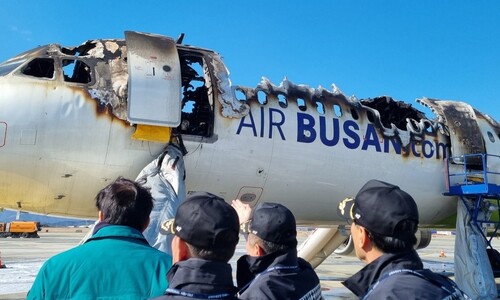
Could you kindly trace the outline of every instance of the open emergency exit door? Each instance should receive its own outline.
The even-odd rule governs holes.
[[[129,76],[128,81],[128,122],[135,124],[141,124],[168,127],[176,127],[180,124],[181,118],[181,74],[179,58],[175,41],[167,37],[130,31],[125,32],[127,49],[128,71]]]

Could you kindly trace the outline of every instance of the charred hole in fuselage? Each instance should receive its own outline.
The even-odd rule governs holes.
[[[445,133],[445,129],[443,124],[442,123],[438,123],[437,127],[439,131],[443,134]]]
[[[54,59],[50,58],[36,58],[32,60],[23,68],[22,73],[25,75],[40,78],[52,79],[54,76]]]
[[[306,111],[307,109],[306,102],[305,100],[301,98],[298,98],[296,99],[298,107],[301,111]]]
[[[373,112],[368,110],[366,113],[367,113],[367,117],[370,122],[373,123],[375,122],[375,118]]]
[[[433,134],[435,133],[434,128],[430,122],[425,122],[424,127],[425,125],[424,130],[429,134]]]
[[[79,52],[78,47],[66,48],[68,47],[61,47],[61,53],[68,55],[75,56],[79,56],[80,54],[80,50]]]
[[[340,105],[336,104],[333,105],[333,110],[334,114],[338,117],[341,117],[342,115],[342,107],[341,109]]]
[[[352,108],[350,109],[352,117],[354,120],[358,120],[359,116],[357,111],[354,109]]]
[[[201,55],[179,51],[180,65],[181,63],[182,102],[181,123],[179,127],[180,133],[185,134],[203,136],[207,137],[211,135],[213,124],[213,109],[209,99],[208,90],[206,84],[203,60]]]
[[[321,115],[325,115],[325,111],[324,104],[320,101],[315,101],[317,112]]]
[[[398,129],[407,130],[407,118],[413,119],[417,122],[424,118],[425,118],[424,113],[412,107],[412,105],[405,103],[401,101],[396,101],[389,97],[385,96],[373,98],[365,99],[360,101],[363,105],[369,107],[378,111],[380,116],[381,121],[383,126],[387,128],[391,128],[393,123]]]
[[[416,129],[418,126],[418,122],[417,121],[413,119],[409,119],[408,121],[410,121],[408,122],[412,124],[410,125],[413,125]]]
[[[285,108],[289,107],[288,106],[288,101],[285,95],[281,94],[278,94],[277,96],[280,107]]]
[[[257,94],[257,98],[258,102],[262,105],[266,105],[267,103],[267,96],[265,92],[263,91],[258,91]]]
[[[82,61],[74,59],[62,59],[62,65],[64,77],[64,81],[68,82],[86,84],[91,82],[92,80],[91,72],[91,68],[86,64]]]
[[[237,88],[235,90],[235,95],[237,100],[241,102],[245,102],[247,101],[245,93],[241,89]]]

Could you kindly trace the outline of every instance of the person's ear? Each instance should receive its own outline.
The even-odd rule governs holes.
[[[185,241],[182,240],[182,239],[175,235],[172,241],[172,260],[174,264],[180,261],[182,261],[186,260],[190,258],[189,250],[187,245]]]
[[[98,215],[99,222],[102,222],[104,220],[104,216],[103,212],[99,210]]]
[[[150,223],[150,218],[149,216],[146,222],[143,227],[142,231],[140,232],[144,232],[146,230]]]
[[[264,256],[266,254],[264,250],[261,246],[256,243],[254,246],[257,248],[255,249],[258,256]]]
[[[358,234],[359,241],[359,245],[363,250],[367,251],[372,247],[372,243],[369,237],[369,233],[368,232],[365,228],[361,226],[356,226],[359,228],[360,232],[359,236]]]

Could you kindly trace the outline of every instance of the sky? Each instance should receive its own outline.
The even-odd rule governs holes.
[[[417,109],[426,110],[414,100],[423,97],[464,101],[481,111],[500,121],[500,62],[500,1],[428,0],[411,1],[395,0],[366,0],[272,1],[268,0],[236,1],[167,0],[159,1],[77,1],[0,0],[0,62],[41,44],[58,43],[65,46],[77,46],[89,39],[102,38],[124,38],[124,31],[129,30],[160,34],[175,38],[185,32],[184,43],[214,50],[222,55],[233,84],[255,87],[264,75],[277,85],[286,77],[294,83],[329,89],[335,84],[348,96],[355,96],[360,99],[386,95],[414,105]]]

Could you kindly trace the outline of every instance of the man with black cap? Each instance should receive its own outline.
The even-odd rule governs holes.
[[[368,265],[342,283],[361,299],[470,299],[459,290],[455,283],[448,278],[434,273],[428,269],[424,269],[422,262],[414,248],[416,241],[415,234],[417,230],[419,219],[417,206],[413,198],[397,186],[377,180],[369,180],[360,190],[355,198],[347,198],[340,203],[338,208],[339,212],[351,225],[351,235],[357,257]]]
[[[169,286],[164,296],[154,299],[236,299],[237,289],[233,284],[232,269],[228,262],[234,254],[239,238],[239,227],[238,216],[235,210],[221,198],[212,194],[204,192],[190,194],[178,208],[174,220],[165,221],[162,225],[161,232],[165,234],[173,234],[172,247],[173,265],[167,275]]]
[[[240,289],[239,294],[239,299],[321,299],[320,281],[309,263],[297,256],[296,222],[293,213],[282,205],[274,203],[262,203],[257,205],[250,217],[249,206],[244,204],[239,200],[234,200],[232,206],[238,211],[244,232],[248,232],[247,245],[247,255],[242,256],[237,263],[237,284]]]

